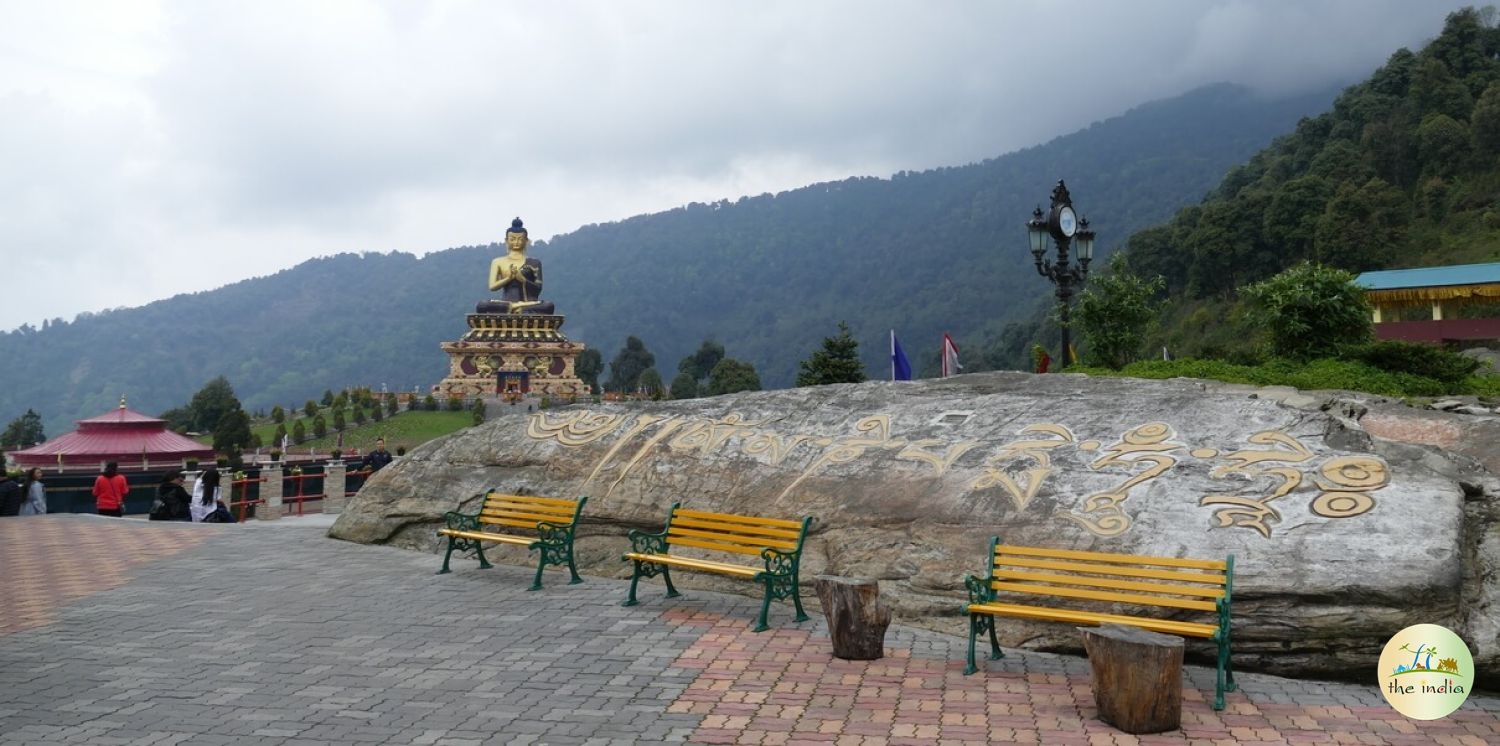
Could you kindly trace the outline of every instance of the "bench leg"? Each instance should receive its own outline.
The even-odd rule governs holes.
[[[567,548],[567,565],[572,577],[568,584],[579,584],[583,582],[576,568],[573,548],[570,541]]]
[[[995,619],[991,616],[971,613],[968,650],[967,655],[967,663],[964,673],[968,675],[977,672],[976,647],[978,637],[981,632],[988,632],[992,650],[988,660],[998,660],[1003,658],[1004,654],[999,645],[995,630]]]
[[[766,591],[763,600],[757,623],[753,628],[753,631],[758,633],[768,629],[767,617],[771,598],[771,580],[767,578],[766,585]]]
[[[977,615],[969,614],[969,629],[967,655],[967,664],[964,671],[964,675],[970,675],[978,671],[976,656],[976,639],[979,633]]]
[[[626,601],[621,604],[627,607],[637,605],[638,601],[636,597],[636,593],[638,581],[642,574],[641,569],[641,562],[637,560],[634,563],[635,569],[630,584]]]
[[[545,553],[538,552],[540,555],[533,583],[527,590],[530,591],[537,591],[542,589],[542,578],[543,570],[546,564]]]
[[[792,597],[796,614],[794,621],[799,622],[804,622],[810,619],[802,607],[798,585],[794,582]]]
[[[996,630],[996,619],[992,616],[988,618],[989,625],[987,625],[989,637],[992,649],[989,660],[998,660],[1005,657],[1003,652],[998,642]]]
[[[1233,682],[1229,654],[1229,643],[1227,639],[1220,639],[1218,643],[1218,647],[1216,679],[1216,688],[1214,704],[1214,710],[1221,711],[1225,709],[1225,691],[1232,691],[1236,688]]]
[[[671,580],[670,571],[669,567],[663,566],[661,572],[667,591],[665,598],[675,598],[681,595],[675,588]]]
[[[442,566],[437,574],[446,574],[451,572],[449,565],[450,558],[455,548],[455,538],[451,536],[447,537],[447,547]]]
[[[483,549],[483,542],[475,542],[476,550],[480,564],[480,569],[490,569],[494,566],[486,559]]]

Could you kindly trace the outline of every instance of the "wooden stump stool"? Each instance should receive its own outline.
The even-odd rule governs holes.
[[[1128,625],[1106,624],[1098,627],[1079,627],[1092,670],[1092,683],[1100,719],[1126,733],[1145,734],[1174,730],[1180,728],[1184,642],[1180,637],[1152,632]]]
[[[848,660],[874,660],[883,657],[884,636],[891,619],[891,609],[880,600],[878,582],[873,579],[820,575],[815,578],[815,588],[827,621],[835,657]]]

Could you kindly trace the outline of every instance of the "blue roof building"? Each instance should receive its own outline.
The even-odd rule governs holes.
[[[1378,338],[1438,342],[1449,340],[1500,339],[1500,319],[1456,319],[1456,307],[1469,304],[1500,303],[1500,262],[1367,272],[1358,276],[1356,283],[1366,289],[1366,296],[1373,308],[1373,318]],[[1414,307],[1431,308],[1431,321],[1389,321],[1396,311]]]

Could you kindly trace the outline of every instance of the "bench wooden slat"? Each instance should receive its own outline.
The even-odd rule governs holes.
[[[768,539],[795,542],[801,535],[800,530],[791,530],[776,526],[754,526],[742,523],[728,523],[699,518],[677,518],[672,521],[673,527],[696,528],[721,533],[746,536],[748,538]]]
[[[482,507],[481,512],[502,512],[513,511],[532,512],[558,515],[571,516],[577,506],[558,506],[547,504],[537,504],[508,501],[504,502],[494,501],[488,501]]]
[[[631,552],[623,555],[628,559],[645,561],[702,570],[748,578],[752,578],[762,570],[744,566],[667,554],[647,554]]]
[[[763,548],[759,546],[731,543],[693,538],[669,534],[668,541],[669,546],[683,546],[716,551],[720,551],[753,556],[759,556]]]
[[[1223,588],[1202,588],[1177,584],[1154,583],[1070,575],[1038,573],[996,569],[992,574],[993,578],[1007,580],[1021,580],[1034,582],[1097,587],[1209,598],[1222,598],[1224,594]]]
[[[1224,574],[1195,573],[1147,568],[1111,566],[1040,559],[1019,558],[1007,559],[1003,562],[996,558],[995,567],[1022,567],[1040,569],[1048,569],[1105,575],[1155,579],[1223,586],[1225,579]]]
[[[999,545],[995,548],[996,564],[1001,564],[999,558],[1005,555],[1081,560],[1129,565],[1155,565],[1224,571],[1226,564],[1223,560],[1207,560],[1139,555],[1129,555],[1073,550],[1066,550],[1008,545]]]
[[[761,548],[772,547],[789,551],[796,549],[797,545],[795,538],[788,540],[751,536],[743,536],[680,526],[674,523],[668,530],[668,543],[676,543],[675,537],[694,537],[710,539],[721,543],[741,545],[754,549],[751,553],[759,554]]]
[[[511,503],[532,506],[549,506],[566,509],[570,514],[576,506],[577,499],[557,498],[538,496],[525,496],[491,492],[486,497],[486,502],[500,504]]]
[[[1219,630],[1218,625],[1077,610],[998,603],[970,604],[970,613],[981,613],[1031,619],[1093,624],[1114,623],[1126,624],[1151,630],[1193,637],[1213,638]]]
[[[801,520],[782,519],[778,518],[700,511],[682,508],[678,508],[673,514],[673,520],[702,518],[725,523],[737,523],[752,526],[791,529],[791,536],[800,535],[803,524]]]
[[[480,515],[481,522],[488,520],[499,520],[528,522],[533,526],[539,522],[559,523],[566,524],[571,522],[573,511],[561,512],[513,510],[483,510]]]
[[[461,531],[446,529],[440,529],[439,534],[446,536],[475,540],[498,542],[526,546],[534,542],[534,538],[487,532],[479,532]]]
[[[1137,594],[1054,586],[1017,583],[995,582],[991,584],[996,590],[1030,594],[1125,603],[1146,606],[1158,606],[1203,611],[1215,611],[1217,607],[1213,601],[1204,601]]]

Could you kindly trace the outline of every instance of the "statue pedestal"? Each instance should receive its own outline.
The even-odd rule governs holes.
[[[583,397],[591,391],[573,372],[577,356],[586,349],[585,345],[570,341],[558,331],[565,320],[562,315],[473,313],[467,316],[469,331],[458,341],[442,343],[441,348],[449,356],[450,370],[435,392],[437,398],[470,397],[497,395],[503,398],[535,395],[562,398]]]

